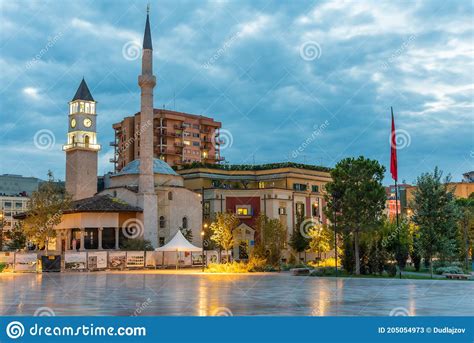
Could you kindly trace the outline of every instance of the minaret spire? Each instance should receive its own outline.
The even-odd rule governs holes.
[[[149,7],[148,5],[143,44],[142,59],[142,72],[138,79],[138,83],[141,89],[140,129],[140,167],[139,182],[140,203],[143,209],[142,219],[144,230],[144,238],[150,241],[154,247],[158,247],[158,225],[157,198],[154,185],[154,178],[153,161],[154,157],[153,140],[153,113],[154,109],[153,102],[153,89],[156,84],[156,78],[153,74],[153,55],[149,17]]]
[[[149,12],[150,6],[148,3],[147,8],[147,15],[145,29],[143,43],[143,49],[148,49],[152,50],[152,44],[149,19]]]

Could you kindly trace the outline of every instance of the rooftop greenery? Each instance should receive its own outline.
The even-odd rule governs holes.
[[[331,168],[320,166],[312,165],[290,162],[285,162],[265,164],[254,165],[240,164],[233,165],[227,164],[213,164],[209,163],[193,162],[195,163],[185,164],[179,167],[172,167],[176,170],[183,170],[197,168],[205,168],[222,170],[237,171],[254,171],[274,169],[283,168],[296,168],[301,169],[318,171],[325,172],[329,172]]]

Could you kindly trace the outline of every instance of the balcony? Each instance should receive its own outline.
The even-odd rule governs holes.
[[[174,155],[182,155],[182,151],[181,151],[178,149],[162,148],[158,150],[161,154]]]

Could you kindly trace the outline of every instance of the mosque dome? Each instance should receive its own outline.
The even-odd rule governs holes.
[[[154,174],[161,174],[168,175],[179,176],[168,164],[160,159],[154,158],[153,161],[153,168]],[[129,163],[119,172],[115,175],[139,174],[140,170],[140,159],[135,159]]]

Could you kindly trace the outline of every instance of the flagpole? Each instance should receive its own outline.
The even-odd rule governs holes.
[[[397,246],[397,250],[398,256],[400,253],[400,236],[399,219],[398,200],[398,186],[397,179],[395,179],[395,189],[396,209],[396,221],[398,242]],[[399,274],[400,280],[402,277],[402,269],[400,263],[399,265]],[[391,105],[391,109],[392,121],[394,117],[393,114],[393,108]],[[397,168],[398,170],[398,165]]]

